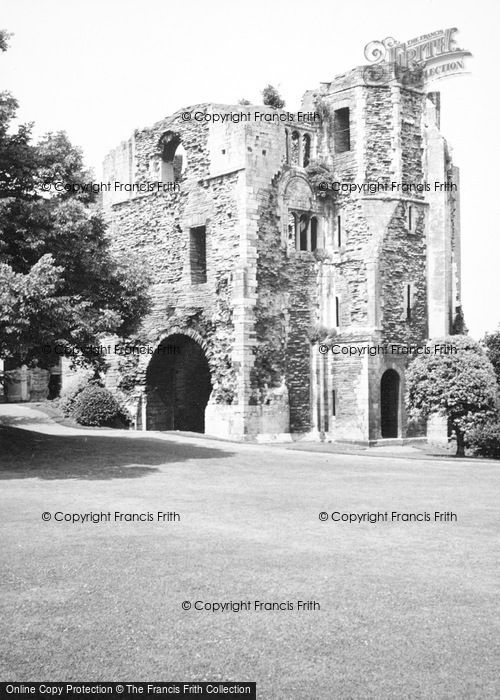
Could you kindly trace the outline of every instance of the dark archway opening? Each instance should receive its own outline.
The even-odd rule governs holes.
[[[146,374],[147,416],[147,428],[155,430],[180,430],[204,433],[205,428],[205,411],[212,388],[210,371],[207,359],[201,346],[191,338],[182,334],[175,334],[163,340],[150,361]]]
[[[398,438],[399,397],[400,389],[400,380],[399,375],[394,369],[390,369],[383,373],[381,381],[381,432],[382,438]]]

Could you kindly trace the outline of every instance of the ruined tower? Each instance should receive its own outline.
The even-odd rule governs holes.
[[[449,334],[460,299],[459,213],[457,188],[458,177],[439,129],[439,102],[436,94],[427,96],[420,81],[411,82],[388,68],[382,78],[360,67],[305,94],[300,113],[258,106],[204,104],[189,107],[135,134],[106,157],[104,179],[112,184],[103,201],[113,246],[132,255],[147,255],[152,277],[152,312],[144,321],[140,339],[156,351],[139,357],[130,402],[140,428],[194,430],[225,437],[262,440],[301,437],[366,441],[406,436],[408,427],[404,409],[404,372],[413,348],[424,345],[427,338]]]

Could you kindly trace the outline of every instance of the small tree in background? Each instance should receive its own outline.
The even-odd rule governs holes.
[[[263,101],[264,105],[272,107],[277,109],[281,109],[285,106],[285,102],[275,87],[269,84],[262,90]]]
[[[427,419],[430,415],[436,413],[446,416],[455,431],[457,443],[457,456],[465,456],[465,432],[476,419],[494,418],[496,407],[497,389],[493,367],[478,343],[467,336],[454,335],[441,339],[430,341],[431,354],[420,355],[409,366],[406,377],[407,381],[407,407],[411,417]],[[445,345],[457,348],[457,353],[434,353],[434,345]]]
[[[6,51],[8,47],[8,41],[11,35],[10,33],[3,29],[0,29],[0,51]]]
[[[488,358],[493,366],[499,386],[500,386],[500,330],[490,334],[486,334],[483,340],[483,344],[485,345]]]

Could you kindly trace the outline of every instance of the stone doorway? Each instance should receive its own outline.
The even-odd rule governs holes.
[[[380,391],[381,409],[381,434],[382,438],[397,438],[399,431],[400,378],[398,373],[394,369],[389,369],[384,372],[381,381]]]
[[[211,376],[207,359],[201,345],[192,338],[183,334],[174,334],[164,339],[158,347],[149,364],[146,374],[146,413],[147,429],[156,430],[179,430],[203,433],[205,429],[205,410],[212,389]]]

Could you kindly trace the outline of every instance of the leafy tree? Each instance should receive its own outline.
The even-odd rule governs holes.
[[[9,128],[12,121],[15,117],[18,105],[17,101],[7,92],[0,92],[0,198],[25,194],[34,189],[35,181],[36,164],[34,160],[34,149],[30,144],[32,124],[20,125],[16,132],[12,133]]]
[[[62,191],[45,192],[44,184],[59,181],[65,183],[88,182],[92,174],[84,168],[81,151],[73,146],[64,132],[48,133],[37,145],[31,142],[31,124],[11,129],[18,105],[9,93],[0,94],[0,356],[21,363],[37,358],[45,367],[55,359],[48,356],[46,348],[59,344],[68,347],[97,344],[101,333],[115,333],[125,338],[134,331],[148,307],[146,267],[141,260],[127,260],[112,253],[106,234],[106,226],[100,210],[92,202],[94,195]],[[0,32],[0,49],[6,44]]]
[[[7,50],[8,46],[8,41],[11,35],[5,30],[0,30],[0,51],[6,52],[5,51]]]
[[[270,106],[277,109],[282,109],[285,105],[285,101],[281,96],[276,88],[269,84],[262,90],[263,101],[264,105]]]
[[[43,190],[43,184],[59,182],[70,184],[79,183],[89,183],[92,179],[92,172],[84,167],[82,151],[71,144],[65,132],[50,132],[41,139],[36,146],[35,151],[37,165],[36,180],[36,186]],[[97,195],[93,192],[80,192],[76,193],[70,191],[57,193],[58,198],[68,198],[73,197],[85,202],[95,201]]]
[[[419,355],[410,365],[407,372],[407,405],[411,417],[427,419],[432,413],[438,413],[447,417],[456,433],[457,445],[457,456],[464,456],[465,433],[474,418],[493,416],[495,410],[497,391],[493,367],[479,344],[467,336],[454,335],[441,339],[433,340],[428,346],[431,350],[431,354]],[[457,349],[456,353],[445,354],[433,351],[435,345],[447,345]]]
[[[486,334],[483,340],[483,342],[486,347],[486,353],[494,369],[499,387],[500,385],[500,329],[495,332],[490,334]]]

